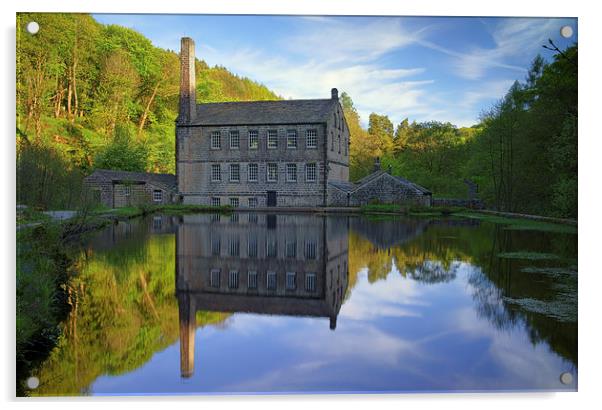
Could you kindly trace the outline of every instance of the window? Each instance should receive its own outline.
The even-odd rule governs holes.
[[[217,213],[214,213],[210,214],[210,222],[215,223],[219,223],[221,220],[221,215]]]
[[[266,279],[266,285],[267,289],[271,290],[275,290],[276,288],[276,273],[274,272],[267,272]]]
[[[234,270],[229,272],[228,288],[232,289],[237,289],[239,286],[239,272]]]
[[[239,198],[233,197],[234,198],[230,198],[230,206],[233,207],[239,207]]]
[[[256,236],[250,236],[248,240],[248,254],[249,258],[257,258],[258,254],[258,241]]]
[[[331,151],[334,151],[334,135],[332,131],[331,132]]]
[[[305,250],[304,255],[305,253],[305,258],[309,260],[312,259],[316,259],[316,250],[317,246],[316,245],[316,241],[312,240],[309,240],[305,242]]]
[[[259,135],[257,130],[250,130],[248,136],[249,149],[258,149],[259,141]]]
[[[252,198],[248,198],[248,207],[251,208],[256,208],[258,204],[258,202],[257,198],[253,197]]]
[[[211,167],[211,181],[213,182],[217,182],[221,181],[221,165],[219,164],[212,164]]]
[[[153,193],[153,201],[156,202],[161,202],[163,199],[163,192],[160,190],[154,190]]]
[[[340,155],[341,151],[341,137],[339,133],[338,138],[338,152]]]
[[[210,286],[214,288],[219,288],[220,286],[220,270],[218,269],[212,269],[210,275]]]
[[[258,215],[255,213],[250,213],[249,216],[249,223],[252,224],[257,224],[258,222]]]
[[[131,192],[131,186],[129,185],[125,185],[124,188],[124,192],[125,196],[130,196]]]
[[[269,238],[266,247],[267,247],[266,252],[266,256],[269,257],[273,258],[277,257],[277,243],[275,239],[273,238]]]
[[[211,200],[211,206],[218,207],[220,206],[220,198],[218,197],[212,197]]]
[[[278,146],[278,137],[277,130],[268,130],[267,137],[267,148],[270,149],[276,149]]]
[[[289,290],[295,290],[296,288],[296,273],[294,272],[287,272],[286,277],[286,289]]]
[[[221,247],[221,241],[219,237],[215,238],[212,238],[211,245],[211,251],[212,255],[220,255]]]
[[[221,147],[221,135],[220,131],[214,131],[212,132],[211,133],[211,149],[220,149]]]
[[[289,258],[296,258],[296,241],[287,241],[285,246],[286,248],[286,257]]]
[[[315,182],[317,177],[316,167],[316,163],[309,163],[307,164],[306,165],[306,182]]]
[[[258,164],[256,163],[252,163],[248,165],[248,181],[251,182],[257,182],[258,180]]]
[[[234,237],[229,238],[229,255],[237,257],[240,256],[240,241],[239,237],[236,236]]]
[[[161,230],[162,226],[162,219],[160,216],[157,216],[153,217],[153,229],[157,230]]]
[[[296,149],[297,147],[297,131],[295,130],[288,130],[287,133],[287,148],[290,149]]]
[[[230,131],[229,135],[230,139],[230,149],[239,149],[240,147],[240,140],[239,131],[235,130],[234,131]]]
[[[239,221],[239,214],[237,213],[232,213],[230,216],[230,223],[238,223]]]
[[[248,274],[248,283],[247,285],[248,289],[257,289],[257,283],[258,275],[256,271],[249,271]]]
[[[230,182],[239,182],[240,180],[240,164],[230,164]]]
[[[267,181],[270,182],[276,182],[278,179],[277,164],[275,163],[268,163],[267,166]]]
[[[306,131],[306,148],[317,148],[317,130],[315,129],[311,129]]]
[[[305,277],[305,290],[309,292],[315,292],[316,290],[316,274],[314,273],[307,273]]]
[[[297,165],[294,163],[289,163],[286,168],[286,172],[287,182],[296,182],[297,180]]]

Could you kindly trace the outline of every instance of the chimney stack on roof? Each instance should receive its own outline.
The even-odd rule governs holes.
[[[179,118],[179,123],[190,123],[195,119],[196,113],[196,89],[195,66],[195,43],[190,37],[183,37],[181,40],[180,65],[180,95]]]
[[[338,100],[339,96],[338,98],[338,92],[337,88],[332,88],[331,91],[331,98],[334,100]]]
[[[376,157],[374,163],[374,165],[373,172],[377,172],[381,170],[381,166],[379,157]]]

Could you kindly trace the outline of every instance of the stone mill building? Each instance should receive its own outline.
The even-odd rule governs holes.
[[[335,188],[329,183],[347,183],[349,179],[349,132],[336,89],[332,88],[330,98],[324,99],[233,102],[196,104],[195,53],[193,39],[181,38],[180,110],[176,125],[176,159],[178,192],[184,204],[229,205],[236,207],[311,207],[333,205],[330,195]]]

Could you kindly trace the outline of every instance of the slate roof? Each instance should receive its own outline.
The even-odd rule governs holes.
[[[378,170],[357,181],[355,184],[350,182],[338,181],[329,181],[328,184],[333,186],[345,192],[351,192],[371,183],[373,181],[382,175],[387,174],[409,188],[416,190],[423,194],[427,195],[432,194],[431,191],[419,185],[412,182],[401,177],[391,175],[387,172],[383,170]]]
[[[249,125],[272,124],[315,123],[321,123],[326,121],[339,100],[333,99],[307,99],[305,100],[287,100],[265,101],[231,102],[197,104],[196,118],[191,124],[198,125]]]
[[[115,170],[97,169],[89,176],[96,175],[104,179],[114,182],[123,181],[134,181],[147,182],[162,185],[166,188],[175,191],[177,187],[177,180],[175,175],[171,174],[145,173],[141,172],[121,171]]]

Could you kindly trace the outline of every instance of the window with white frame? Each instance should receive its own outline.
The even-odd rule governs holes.
[[[220,205],[220,198],[218,197],[212,197],[211,200],[211,206],[219,207]]]
[[[237,289],[239,286],[239,272],[235,270],[233,270],[229,272],[228,288],[233,289]]]
[[[266,256],[272,258],[277,257],[277,243],[276,239],[272,237],[267,239],[266,248]]]
[[[234,131],[230,131],[229,135],[230,145],[230,149],[239,149],[240,147],[240,135],[238,130],[232,130]]]
[[[305,252],[304,250],[305,259],[312,260],[312,259],[316,259],[316,251],[317,245],[315,240],[307,240],[305,243]]]
[[[219,288],[220,286],[220,270],[218,269],[212,269],[210,273],[210,286],[213,288]]]
[[[230,206],[233,207],[239,207],[239,198],[235,197],[231,198],[230,199]],[[236,215],[238,215],[237,213]]]
[[[266,279],[266,288],[270,290],[275,290],[277,286],[276,277],[276,272],[267,272]]]
[[[211,149],[220,149],[221,147],[221,132],[219,131],[214,131],[212,132],[211,133]]]
[[[258,279],[258,275],[256,271],[249,271],[248,274],[247,288],[250,289],[257,289]]]
[[[289,241],[291,240],[287,241],[286,242],[285,248],[286,252],[286,257],[289,258],[296,258],[296,250],[297,244],[295,240]]]
[[[309,292],[315,292],[316,290],[316,274],[314,273],[306,273],[305,278],[305,290]]]
[[[163,191],[159,190],[154,190],[153,193],[153,201],[156,202],[161,202],[163,199]]]
[[[250,163],[248,166],[248,181],[251,182],[257,182],[258,180],[258,164],[256,163]]]
[[[258,201],[256,197],[250,197],[252,198],[248,198],[248,207],[251,208],[256,208],[258,204]]]
[[[212,164],[211,167],[211,181],[213,182],[217,182],[221,181],[221,165],[219,164]]]
[[[220,237],[213,237],[211,240],[211,251],[212,255],[220,255],[221,247],[221,241]]]
[[[236,257],[240,256],[240,238],[237,236],[233,236],[229,238],[229,255],[232,256],[236,256]]]
[[[310,129],[306,131],[306,148],[317,148],[317,130],[315,129]]]
[[[258,149],[259,145],[259,134],[257,130],[250,130],[248,134],[248,143],[249,149]]]
[[[276,163],[268,163],[267,166],[267,181],[270,182],[277,182],[278,178],[278,164]]]
[[[287,148],[290,149],[296,149],[297,147],[297,131],[295,130],[288,130],[287,133]]]
[[[251,258],[257,258],[258,256],[258,241],[257,236],[249,236],[248,241],[248,257]]]
[[[309,182],[315,182],[317,178],[317,168],[316,163],[308,163],[305,170],[306,172],[306,181]]]
[[[296,182],[297,180],[297,164],[293,163],[288,163],[286,166],[286,174],[287,182]]]
[[[230,182],[239,182],[240,180],[240,164],[230,164]]]
[[[129,185],[125,185],[124,188],[124,192],[125,196],[130,196],[131,192],[131,186]]]
[[[267,148],[270,149],[276,149],[278,146],[278,135],[277,130],[268,130],[267,135]]]
[[[296,288],[296,273],[294,272],[287,272],[286,275],[286,290],[295,290]]]

